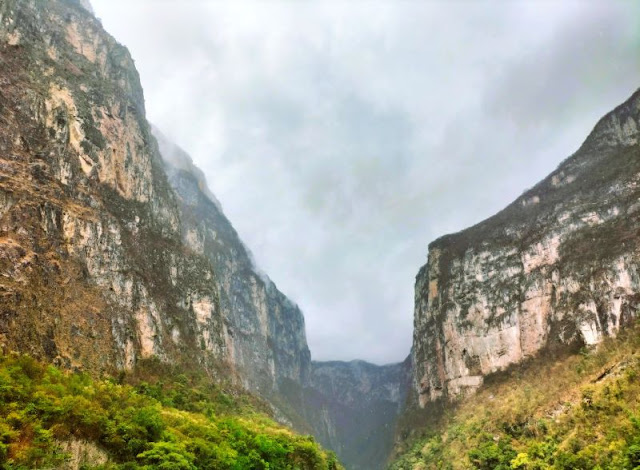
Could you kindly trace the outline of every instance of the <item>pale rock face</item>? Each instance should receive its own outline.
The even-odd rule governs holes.
[[[565,348],[596,345],[606,336],[615,334],[636,315],[640,304],[640,279],[638,275],[637,234],[640,227],[639,204],[640,161],[638,143],[638,123],[640,119],[640,93],[636,93],[631,99],[601,120],[579,151],[560,166],[554,173],[499,214],[465,231],[439,239],[430,246],[428,262],[417,275],[413,356],[414,366],[414,387],[420,406],[443,397],[451,399],[478,389],[486,375],[505,369],[550,348]]]
[[[310,367],[310,355],[306,341],[303,317],[299,309],[284,296],[266,276],[262,275],[254,265],[249,254],[232,226],[223,213],[219,203],[209,191],[202,172],[194,166],[189,156],[165,138],[158,130],[154,129],[171,184],[178,197],[183,216],[181,220],[183,242],[190,250],[207,258],[214,268],[216,288],[220,306],[219,313],[224,322],[221,332],[224,353],[228,359],[229,364],[244,386],[268,398],[281,396],[281,382],[289,380],[302,385]],[[194,311],[201,312],[208,309],[194,303]],[[203,313],[196,313],[201,319]]]
[[[105,370],[133,368],[139,360],[154,356],[166,361],[226,362],[213,268],[206,259],[183,251],[178,205],[164,173],[157,147],[144,116],[144,104],[138,77],[128,52],[103,31],[98,21],[70,1],[37,2],[12,0],[0,3],[0,41],[10,43],[19,36],[21,48],[2,52],[5,65],[0,72],[3,88],[0,107],[8,113],[0,137],[0,203],[0,241],[1,272],[2,310],[10,313],[0,320],[0,338],[8,347],[51,359],[60,365]],[[22,290],[28,285],[33,293],[26,302]],[[27,63],[36,69],[18,73]],[[33,334],[28,342],[20,335]],[[196,298],[195,310],[188,302]]]
[[[79,0],[80,5],[88,11],[93,14],[94,12],[92,5],[90,1],[91,0]]]
[[[69,454],[69,458],[59,467],[59,470],[80,470],[87,466],[95,466],[107,464],[109,460],[107,453],[91,442],[75,439],[61,441],[59,444],[63,452]]]
[[[393,443],[394,424],[403,406],[409,385],[409,363],[380,367],[358,361],[351,362],[312,363],[306,341],[303,317],[298,307],[278,291],[272,281],[255,267],[248,252],[222,211],[219,203],[206,188],[206,182],[187,154],[167,140],[158,130],[154,129],[170,180],[182,208],[183,241],[191,250],[206,255],[214,267],[222,324],[223,349],[230,365],[244,386],[259,393],[273,403],[278,420],[308,432],[309,427],[322,444],[336,451],[341,459],[352,469],[374,470],[384,467]],[[206,323],[210,304],[194,300],[193,307],[200,325]],[[280,407],[287,409],[295,408],[298,417],[280,411]]]
[[[378,367],[361,363],[312,365],[302,312],[258,269],[192,160],[172,144],[154,138],[146,121],[142,91],[132,59],[87,11],[91,7],[81,0],[5,0],[0,3],[0,52],[2,56],[0,106],[3,119],[0,137],[0,346],[42,358],[64,367],[87,369],[97,373],[134,369],[149,357],[177,365],[190,364],[218,379],[231,379],[272,403],[275,416],[307,433],[310,429],[360,468],[373,469],[382,466],[392,444],[393,426],[408,387],[408,364]],[[364,442],[372,435],[377,443],[368,455],[358,455],[358,447],[340,447],[340,442]],[[364,423],[362,430],[345,427],[344,415]],[[320,417],[308,411],[316,399],[324,403]],[[81,444],[75,444],[77,453],[83,452]],[[347,386],[338,385],[345,380],[353,381]]]
[[[82,55],[91,62],[95,64],[98,59],[98,50],[100,43],[97,35],[88,35],[83,31],[81,33],[79,23],[73,22],[75,23],[70,23],[66,30],[66,38],[68,43],[74,48],[77,53]],[[104,64],[104,58],[102,58],[101,63]]]

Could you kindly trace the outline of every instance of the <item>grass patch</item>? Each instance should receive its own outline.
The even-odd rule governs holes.
[[[565,358],[550,361],[539,358],[486,385],[475,395],[460,403],[456,410],[428,435],[418,441],[390,467],[395,470],[461,469],[633,469],[640,465],[640,358],[637,352],[640,346],[640,328],[634,327],[622,333],[618,339],[608,339],[595,350],[585,350]]]

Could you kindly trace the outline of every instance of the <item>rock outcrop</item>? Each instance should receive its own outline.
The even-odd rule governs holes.
[[[498,214],[467,230],[440,238],[429,246],[428,261],[416,278],[413,356],[414,366],[414,387],[420,407],[441,398],[452,398],[479,388],[486,375],[506,368],[549,349],[568,349],[597,344],[604,336],[613,335],[635,317],[640,306],[639,232],[640,228],[640,92],[636,92],[629,100],[601,119],[579,150],[564,162],[550,175]]]

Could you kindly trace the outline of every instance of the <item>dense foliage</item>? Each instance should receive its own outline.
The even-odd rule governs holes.
[[[6,469],[57,468],[71,457],[68,443],[75,442],[91,446],[102,461],[99,465],[81,467],[99,469],[162,469],[181,470],[204,469],[308,469],[337,470],[342,468],[333,454],[323,451],[310,436],[299,436],[277,425],[263,414],[252,410],[252,405],[248,400],[228,394],[207,382],[194,383],[193,378],[182,375],[169,384],[158,383],[151,385],[145,381],[137,380],[135,385],[118,383],[114,380],[95,380],[85,374],[64,372],[52,366],[46,366],[27,356],[8,355],[0,357],[0,464]]]
[[[618,340],[608,340],[596,350],[584,350],[579,354],[550,361],[542,358],[496,378],[476,395],[469,398],[442,420],[441,427],[418,442],[391,467],[395,470],[460,469],[500,470],[523,469],[531,470],[554,469],[640,469],[640,357],[637,352],[640,346],[640,331],[634,327]]]

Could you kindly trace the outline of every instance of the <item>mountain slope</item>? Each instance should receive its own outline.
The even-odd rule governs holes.
[[[0,356],[0,465],[4,468],[49,468],[76,470],[84,468],[119,469],[170,469],[174,470],[264,468],[303,468],[322,470],[338,470],[342,468],[331,453],[323,452],[310,436],[298,436],[276,424],[257,410],[256,400],[232,387],[212,386],[211,382],[196,373],[172,372],[179,378],[173,385],[148,383],[137,378],[135,386],[116,383],[112,380],[96,380],[85,374],[67,373],[24,356]],[[155,377],[147,372],[145,377]]]
[[[414,388],[420,407],[441,398],[451,398],[474,390],[481,385],[485,376],[548,350],[569,350],[598,343],[606,336],[614,335],[635,317],[640,299],[639,259],[640,197],[640,148],[638,144],[640,117],[640,92],[636,92],[630,99],[600,120],[580,149],[547,178],[525,193],[500,213],[467,230],[440,238],[430,245],[428,262],[416,277],[416,298],[413,354],[414,366]]]
[[[268,400],[276,419],[304,432],[313,432],[323,441],[367,466],[376,465],[390,446],[392,435],[387,428],[373,439],[380,449],[360,457],[354,446],[365,445],[376,421],[368,419],[360,430],[337,424],[339,410],[360,420],[382,408],[386,419],[394,420],[406,381],[399,367],[367,366],[371,373],[350,375],[352,390],[361,390],[374,375],[381,390],[374,401],[354,402],[342,395],[340,390],[319,384],[306,342],[303,314],[252,262],[251,257],[190,158],[156,131],[157,140],[146,120],[143,93],[130,53],[104,31],[85,0],[8,0],[0,3],[0,280],[0,342],[4,350],[19,351],[65,368],[91,371],[94,375],[136,373],[150,359],[172,367],[199,370],[213,383],[228,380]],[[319,402],[323,407],[320,413],[308,408]]]
[[[461,402],[437,423],[425,432],[423,437],[414,441],[390,467],[394,470],[462,469],[613,469],[635,469],[640,463],[640,383],[637,379],[640,368],[638,349],[640,345],[640,331],[637,326],[620,334],[618,339],[608,338],[595,350],[549,358],[543,357],[509,368],[508,372],[491,377],[479,391]]]

